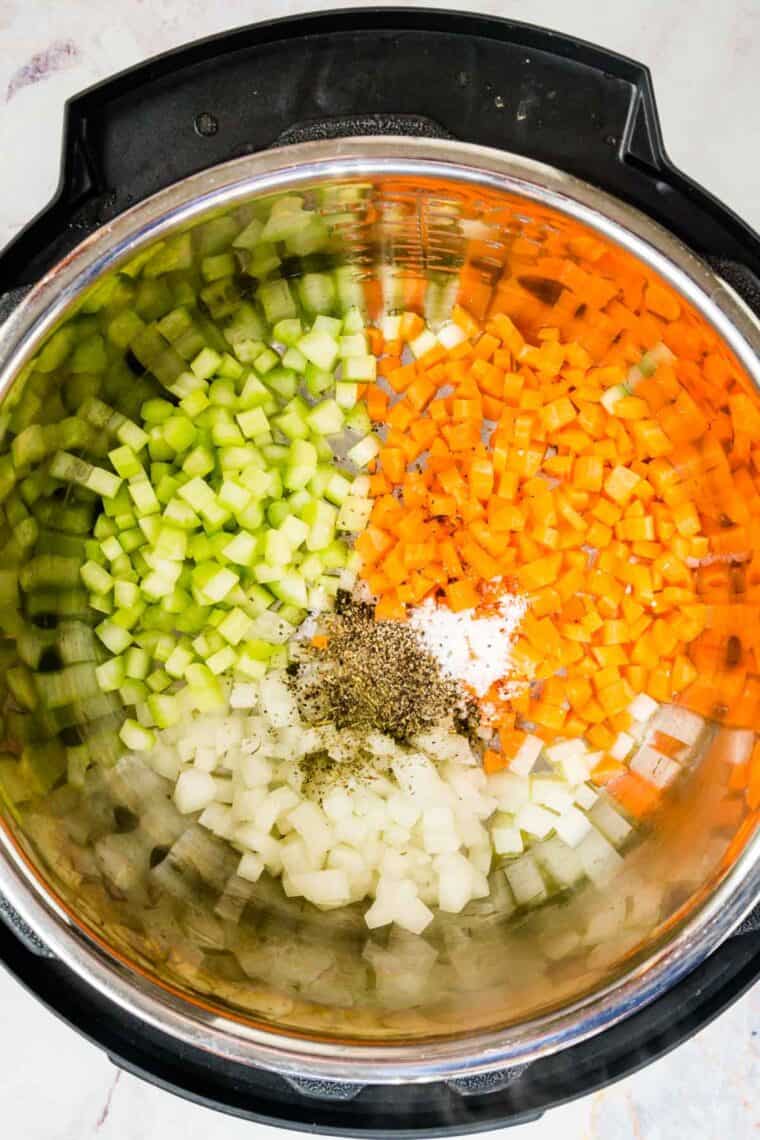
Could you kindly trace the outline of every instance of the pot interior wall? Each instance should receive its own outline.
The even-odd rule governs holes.
[[[100,756],[92,733],[92,765],[75,783],[48,773],[29,764],[30,747],[44,735],[35,712],[24,715],[9,697],[0,770],[5,845],[21,855],[29,871],[83,931],[160,993],[164,987],[221,1018],[337,1040],[435,1040],[503,1027],[505,1038],[530,1034],[528,1023],[582,1000],[642,962],[708,897],[754,834],[758,796],[747,788],[759,685],[756,636],[746,621],[752,598],[751,552],[731,560],[731,573],[704,567],[701,589],[715,612],[714,626],[693,657],[700,676],[684,699],[706,722],[697,746],[684,759],[685,772],[626,848],[620,872],[605,886],[585,882],[534,910],[515,909],[499,866],[491,870],[491,895],[457,915],[438,915],[423,937],[392,930],[367,931],[359,906],[329,913],[284,895],[279,882],[265,877],[254,886],[236,877],[237,853],[173,808],[170,786],[138,757]],[[503,191],[439,180],[390,176],[313,185],[305,195],[322,216],[327,237],[317,249],[289,256],[278,271],[291,278],[347,266],[371,316],[400,309],[418,311],[438,328],[458,303],[480,320],[493,311],[506,312],[530,341],[548,327],[600,354],[627,330],[655,273],[620,246],[547,205]],[[751,383],[710,324],[664,281],[657,282],[671,303],[680,307],[692,362],[680,379],[707,418],[729,374],[754,394]],[[261,203],[253,198],[193,224],[190,241],[195,264],[254,217]],[[153,248],[101,281],[63,318],[67,322],[96,318],[115,281],[136,273]],[[73,380],[67,362],[42,375],[31,362],[24,370],[25,382],[54,393]],[[689,495],[710,518],[717,515],[709,480],[694,475]],[[5,611],[6,650],[31,619]],[[256,283],[242,262],[233,287],[252,294]],[[21,397],[22,378],[6,394],[5,412]],[[76,735],[76,713],[60,747]],[[739,525],[720,507],[727,531]],[[172,270],[158,278],[172,290]],[[695,453],[713,441],[693,439]],[[169,251],[176,234],[162,238]]]

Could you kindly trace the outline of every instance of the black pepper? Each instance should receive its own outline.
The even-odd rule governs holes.
[[[328,641],[322,653],[326,666],[326,690],[323,694],[329,719],[340,729],[347,728],[360,732],[379,731],[402,743],[451,715],[462,703],[459,689],[453,681],[443,677],[434,656],[421,646],[413,630],[403,622],[375,620],[373,607],[343,600],[339,611],[327,618],[325,631]]]

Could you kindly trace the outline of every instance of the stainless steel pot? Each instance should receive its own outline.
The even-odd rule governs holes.
[[[7,805],[0,832],[0,891],[52,952],[90,984],[144,1022],[216,1056],[296,1075],[363,1082],[432,1081],[517,1065],[594,1035],[670,988],[724,940],[760,898],[757,817],[729,785],[725,750],[733,729],[716,723],[684,784],[607,888],[584,887],[567,905],[548,907],[508,928],[496,905],[474,904],[464,916],[439,924],[430,939],[386,944],[367,939],[355,914],[322,915],[281,895],[274,884],[254,895],[239,926],[218,906],[225,886],[209,878],[177,908],[163,910],[142,880],[117,891],[92,850],[93,805],[69,789],[57,790],[39,802]],[[320,200],[342,259],[389,297],[407,281],[423,282],[427,298],[440,298],[465,269],[487,289],[505,269],[516,240],[573,249],[573,242],[593,240],[672,289],[697,323],[713,330],[727,359],[756,386],[760,381],[760,326],[733,291],[706,265],[665,230],[623,203],[556,169],[499,152],[449,141],[358,138],[292,146],[217,166],[165,190],[97,230],[39,282],[8,319],[0,335],[0,392],[5,399],[48,335],[81,308],[91,290],[167,236],[268,196],[298,191]],[[148,803],[127,777],[112,775],[96,787],[99,814],[123,804],[142,821]],[[563,958],[563,938],[589,928],[593,916],[599,935]]]

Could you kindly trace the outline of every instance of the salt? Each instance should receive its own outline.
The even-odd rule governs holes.
[[[514,637],[527,608],[526,598],[504,592],[493,613],[481,616],[475,610],[453,611],[428,599],[410,614],[410,623],[425,648],[436,658],[442,673],[466,685],[479,697],[483,696],[494,683],[507,677],[510,670],[510,652]]]

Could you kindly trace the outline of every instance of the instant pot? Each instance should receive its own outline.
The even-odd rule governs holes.
[[[465,265],[485,285],[510,273],[509,242],[595,240],[656,274],[715,333],[739,369],[759,383],[760,238],[734,214],[671,165],[663,148],[649,73],[641,65],[570,38],[512,22],[429,10],[366,9],[300,17],[242,29],[154,59],[73,99],[66,107],[63,172],[56,199],[0,254],[0,390],[4,396],[45,336],[111,274],[166,237],[276,193],[329,191],[343,258],[367,279],[422,278],[440,300],[449,274]],[[349,1135],[466,1133],[521,1122],[636,1070],[700,1029],[753,983],[760,969],[757,807],[742,801],[725,771],[737,726],[717,720],[693,778],[657,831],[643,844],[620,883],[585,899],[597,914],[615,914],[615,890],[640,901],[654,882],[669,885],[631,933],[612,920],[581,967],[559,969],[535,951],[563,922],[551,908],[528,921],[502,954],[510,972],[464,977],[458,920],[441,930],[441,948],[403,952],[443,988],[457,978],[444,1013],[433,1002],[390,1000],[368,968],[394,970],[394,946],[377,943],[370,955],[352,915],[321,915],[267,888],[238,902],[272,953],[246,980],[230,961],[218,891],[204,878],[169,933],[151,915],[144,893],[108,890],[87,850],[94,807],[56,792],[31,814],[5,809],[0,836],[0,955],[6,967],[42,1001],[129,1071],[205,1105],[270,1124]],[[123,772],[98,794],[97,812],[113,815],[116,833],[146,828],[150,805]],[[504,943],[493,913],[482,907],[465,918],[471,947],[488,947],[491,963]],[[283,974],[282,956],[297,945],[301,978]]]

